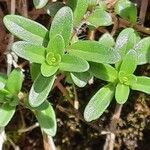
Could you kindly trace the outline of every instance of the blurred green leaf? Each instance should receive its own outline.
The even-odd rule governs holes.
[[[114,69],[111,65],[107,64],[90,63],[90,68],[89,72],[94,76],[97,78],[101,79],[105,81],[113,82],[117,79],[118,75],[118,73],[115,68]]]
[[[138,64],[142,65],[140,64],[150,63],[150,37],[145,37],[147,38],[144,38],[137,43],[134,47],[134,49],[137,53],[138,57]]]
[[[27,60],[31,62],[38,63],[42,63],[45,59],[45,53],[46,49],[42,46],[38,45],[35,45],[31,43],[22,41],[18,41],[20,42],[15,42],[12,47],[12,49],[18,56]]]
[[[129,74],[128,77],[128,82],[127,80],[126,85],[132,86],[133,84],[137,82],[137,79],[135,75],[131,74]]]
[[[87,0],[88,6],[90,8],[92,8],[96,6],[97,4],[97,0]]]
[[[131,89],[144,92],[148,94],[150,94],[150,78],[148,77],[141,76],[137,76],[137,82],[133,84],[132,83]]]
[[[112,24],[112,20],[111,15],[107,12],[101,9],[96,9],[87,19],[88,24],[93,26],[97,28],[97,27],[102,26],[110,26]]]
[[[37,107],[39,106],[46,100],[49,93],[52,87],[55,80],[55,76],[45,77],[43,75],[39,74],[37,78],[35,80],[33,84],[29,93],[29,104],[33,107]]]
[[[68,48],[70,54],[80,57],[88,61],[90,61],[100,63],[108,63],[112,64],[118,62],[120,60],[120,56],[117,51],[108,48],[96,41],[90,41],[86,40],[88,41],[79,41],[75,43],[74,43],[70,46]]]
[[[89,65],[88,62],[83,59],[69,54],[65,54],[64,56],[63,54],[62,61],[59,66],[61,68],[59,69],[63,71],[76,72],[84,72],[88,70],[89,69]]]
[[[91,99],[87,105],[84,111],[84,117],[86,121],[90,122],[90,121],[98,119],[104,112],[106,110],[110,103],[113,98],[114,94],[114,86],[111,84],[107,84],[109,85],[105,86],[98,91]]]
[[[83,19],[84,16],[88,7],[88,5],[87,0],[68,0],[68,6],[72,8],[73,9],[74,17],[74,26],[76,26],[80,24],[82,19]]]
[[[60,35],[58,34],[50,40],[47,47],[47,53],[50,52],[57,53],[61,55],[65,54],[64,53],[64,50],[65,46],[63,37]]]
[[[120,71],[118,75],[118,76],[120,83],[124,83],[123,84],[131,86],[135,83],[136,83],[137,79],[135,75],[126,73],[122,71]]]
[[[45,27],[40,24],[36,22],[21,16],[15,15],[6,15],[3,20],[6,27],[11,33],[15,35],[19,38],[28,42],[35,43],[33,44],[41,45],[46,41],[48,41],[48,39],[47,35],[48,31]]]
[[[99,43],[109,48],[113,47],[115,44],[115,42],[112,36],[108,33],[105,33],[100,37],[99,42]]]
[[[18,95],[18,94],[20,91],[22,87],[23,77],[23,75],[21,69],[17,68],[13,70],[8,77],[8,80],[7,80],[5,88],[12,94],[14,95]]]
[[[52,106],[51,105],[51,104],[46,101],[42,104],[42,105],[35,109],[37,110],[35,114],[36,117],[39,123],[42,130],[47,134],[51,136],[55,136],[57,128],[57,124],[56,120],[55,111],[54,111]]]
[[[72,73],[71,72],[71,77],[74,83],[79,87],[84,87],[88,82],[91,78],[91,76],[89,72],[75,73],[76,72]]]
[[[137,66],[137,55],[136,51],[132,50],[130,50],[126,55],[124,58],[120,67],[120,71],[122,71],[129,74],[135,73],[134,72]]]
[[[5,74],[1,73],[0,74],[0,90],[4,88],[6,83],[7,77]]]
[[[123,18],[128,20],[132,23],[135,24],[137,20],[137,9],[136,5],[128,0],[118,0],[115,5],[115,12]]]
[[[30,65],[30,74],[33,82],[35,80],[41,71],[40,67],[41,69],[41,64],[33,63]]]
[[[34,5],[36,8],[37,9],[41,9],[42,8],[47,4],[48,0],[33,0]]]
[[[130,28],[125,28],[127,29],[122,30],[119,34],[116,41],[115,49],[118,50],[118,51],[123,58],[127,52],[131,49],[133,49],[133,48],[137,41],[137,35],[135,33],[134,29]]]
[[[60,9],[64,6],[66,6],[61,2],[57,2],[59,1],[55,2],[52,2],[47,5],[45,9],[46,9],[47,13],[48,14],[53,17],[55,16],[55,15],[58,11]]]
[[[60,9],[56,14],[51,25],[50,34],[49,32],[50,36],[50,39],[54,37],[58,34],[59,34],[63,37],[65,44],[66,47],[69,43],[70,38],[71,38],[73,27],[73,14],[71,8],[67,7],[64,7]]]
[[[43,64],[42,62],[41,68],[41,72],[43,76],[48,77],[54,75],[57,71],[59,67],[57,66],[51,66],[44,62]]]
[[[0,103],[4,103],[5,101],[5,95],[3,93],[2,94],[0,90]]]
[[[3,104],[0,106],[0,117],[1,115],[0,122],[0,127],[5,127],[9,122],[12,118],[15,112],[15,108],[17,107],[11,106],[7,103]]]
[[[117,103],[122,104],[123,104],[127,101],[130,91],[130,90],[129,86],[121,83],[118,83],[116,87],[115,96]]]

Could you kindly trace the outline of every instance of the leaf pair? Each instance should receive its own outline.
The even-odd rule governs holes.
[[[115,12],[123,18],[128,20],[132,23],[135,24],[137,20],[137,8],[135,4],[128,0],[118,0],[116,4],[115,5]]]
[[[137,53],[133,50],[132,50],[128,52],[125,56],[122,62],[119,70],[119,75],[121,76],[118,76],[119,80],[119,82],[117,84],[115,94],[116,101],[120,104],[124,104],[127,100],[129,95],[130,90],[130,86],[136,82],[136,76],[135,79],[132,84],[132,79],[133,79],[132,77],[135,70],[137,66]],[[123,74],[120,73],[125,73]]]
[[[15,112],[16,106],[17,104],[18,106],[19,100],[18,95],[21,89],[23,80],[23,75],[20,69],[16,69],[11,72],[12,73],[8,76],[8,80],[4,75],[0,75],[0,107],[0,117],[1,115],[0,123],[0,127],[3,127],[7,125],[13,116]]]

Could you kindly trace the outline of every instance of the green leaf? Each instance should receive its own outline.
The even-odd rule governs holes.
[[[47,48],[47,53],[51,52],[61,54],[59,55],[63,55],[65,46],[64,40],[62,36],[58,34],[53,38],[53,39],[49,41]]]
[[[4,103],[5,101],[5,97],[8,93],[9,95],[9,90],[8,92],[5,88],[4,90],[4,87],[0,89],[0,103]],[[0,84],[1,84],[1,83],[0,82]],[[3,85],[2,84],[2,86],[3,86]],[[4,84],[4,86],[5,86],[5,85]]]
[[[4,127],[9,123],[13,116],[15,112],[15,108],[17,107],[11,106],[7,103],[3,104],[0,106],[0,117],[1,115],[0,122],[0,127]]]
[[[136,5],[128,0],[118,0],[116,4],[115,5],[115,12],[123,18],[128,20],[132,23],[135,24],[137,20],[137,9]]]
[[[150,63],[150,37],[145,37],[147,38],[144,38],[140,41],[134,46],[134,50],[137,52],[138,56],[138,64],[142,65],[140,64]]]
[[[90,63],[90,68],[89,72],[94,76],[97,78],[101,79],[105,81],[113,82],[117,79],[118,75],[118,73],[115,68],[114,69],[111,65],[107,64]]]
[[[30,66],[30,72],[32,80],[33,82],[35,80],[41,71],[41,65],[36,63],[32,63]]]
[[[97,0],[87,0],[88,4],[88,7],[92,8],[96,6],[97,4]]]
[[[72,0],[74,1],[70,0],[67,0],[67,6],[69,6],[72,10],[73,12],[75,10],[77,3],[78,0]]]
[[[51,66],[44,62],[43,64],[42,62],[41,68],[41,72],[43,76],[48,77],[49,77],[55,74],[59,68],[58,66]]]
[[[104,112],[109,105],[112,99],[113,99],[114,93],[114,86],[111,84],[107,84],[109,85],[105,86],[98,91],[91,99],[87,105],[84,111],[84,116],[85,120],[89,122],[90,121],[98,119]]]
[[[19,104],[19,100],[21,100],[17,97],[19,96],[13,96],[11,100],[9,101],[9,105],[12,106],[17,106]]]
[[[118,83],[116,87],[115,96],[117,103],[122,104],[123,104],[127,101],[130,91],[130,90],[129,86],[121,83]]]
[[[55,136],[57,128],[57,125],[55,113],[52,106],[51,105],[51,104],[46,101],[42,104],[42,105],[35,109],[37,110],[35,114],[36,117],[39,123],[42,130],[47,134],[51,136]]]
[[[2,94],[0,90],[0,103],[4,103],[5,101],[5,95],[3,93]]]
[[[85,14],[88,7],[88,5],[87,0],[73,0],[75,1],[71,0],[68,0],[68,6],[69,6],[73,9],[74,15],[74,26],[75,26],[79,25]]]
[[[91,78],[91,76],[89,72],[83,72],[81,73],[72,73],[70,74],[73,81],[78,87],[84,87]]]
[[[120,60],[120,56],[117,51],[108,48],[96,41],[90,41],[86,40],[88,41],[79,41],[73,44],[69,47],[68,48],[70,54],[80,57],[88,61],[90,61],[100,63],[110,63],[112,64],[118,62]]]
[[[42,63],[45,59],[45,53],[46,49],[43,46],[31,44],[32,43],[21,41],[17,42],[15,42],[12,47],[12,49],[18,56],[27,60],[31,62],[38,63]]]
[[[8,90],[4,89],[0,89],[0,103],[5,103],[7,100],[8,95],[11,95],[12,97],[12,95]]]
[[[39,106],[46,100],[49,93],[52,87],[55,80],[55,76],[45,77],[42,75],[40,73],[34,82],[30,90],[29,95],[29,104],[33,107],[37,107]]]
[[[99,43],[109,48],[113,47],[115,44],[115,42],[113,38],[109,33],[104,33],[106,34],[103,34],[99,40]]]
[[[62,61],[59,66],[60,70],[64,71],[75,72],[84,72],[88,70],[89,69],[89,65],[88,62],[83,59],[69,54],[65,54],[64,56],[63,54]]]
[[[65,44],[66,47],[69,43],[70,38],[71,38],[73,27],[73,15],[72,10],[68,7],[64,7],[62,8],[57,12],[51,25],[50,34],[50,39],[54,37],[58,34],[59,34],[63,37]]]
[[[10,74],[8,77],[8,79],[6,83],[6,86],[5,86],[8,91],[12,94],[14,95],[18,95],[18,94],[20,91],[22,87],[23,77],[23,75],[21,69],[17,68],[18,69],[14,69]]]
[[[48,38],[47,35],[48,31],[45,27],[40,24],[36,22],[21,16],[15,15],[6,15],[3,20],[6,27],[11,33],[15,35],[19,38],[26,41],[39,45],[41,45],[47,40],[48,42]]]
[[[8,91],[8,90],[4,88],[5,89],[0,89],[0,93],[6,95],[13,95],[9,92],[11,91]]]
[[[132,84],[136,83],[137,79],[135,75],[126,73],[122,71],[120,71],[118,75],[118,76],[120,83],[122,83],[126,85],[132,86]]]
[[[48,0],[33,0],[33,3],[36,8],[37,9],[41,9],[42,8],[47,4]]]
[[[52,2],[46,6],[46,8],[47,14],[48,14],[53,17],[55,16],[55,15],[58,11],[60,9],[64,6],[66,6],[61,2]]]
[[[107,1],[97,1],[98,5],[99,6],[95,6],[98,8],[103,10],[107,10],[108,9],[107,6]]]
[[[93,26],[97,28],[97,27],[102,26],[110,26],[112,24],[112,20],[111,15],[107,12],[101,9],[96,9],[87,19],[88,24]]]
[[[5,74],[0,73],[0,90],[4,88],[6,83],[7,77]]]
[[[144,92],[148,94],[150,94],[150,78],[149,77],[141,76],[137,76],[137,82],[133,84],[132,83],[131,89]]]
[[[135,29],[129,28],[125,28],[127,29],[122,30],[118,36],[116,42],[115,49],[118,50],[118,51],[123,58],[127,52],[131,49],[133,49],[133,48],[137,41],[137,36],[134,30]]]
[[[137,79],[135,75],[131,74],[129,74],[128,77],[128,82],[127,80],[126,85],[132,86],[133,84],[137,82]]]
[[[126,55],[124,58],[120,67],[120,71],[122,71],[129,74],[135,73],[134,72],[137,66],[137,55],[136,51],[132,50],[130,50]]]

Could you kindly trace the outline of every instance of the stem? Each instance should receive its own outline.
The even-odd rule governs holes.
[[[10,143],[12,146],[14,150],[20,150],[20,148],[16,145],[15,144],[8,136],[7,139]]]
[[[137,23],[134,27],[136,30],[142,32],[146,34],[150,34],[150,28],[144,27],[140,25],[137,25]],[[129,27],[131,26],[129,22],[128,21],[121,18],[118,18],[119,24],[119,28],[124,27],[124,28]]]
[[[79,108],[79,103],[77,91],[75,85],[73,83],[74,96],[74,107],[77,111]]]
[[[23,133],[31,131],[36,128],[39,127],[39,123],[35,123],[35,124],[27,128],[22,129],[18,130],[19,133]]]
[[[123,105],[117,104],[115,109],[114,116],[113,114],[112,119],[110,125],[110,133],[108,133],[106,139],[105,144],[103,150],[113,150],[114,148],[115,140],[116,136],[115,131],[116,133],[117,124],[120,118],[121,113]]]
[[[115,35],[118,28],[118,18],[115,16],[111,16],[115,18],[113,18],[114,22],[113,29],[112,28],[111,35],[114,36]]]
[[[74,103],[72,99],[69,95],[68,92],[64,86],[59,82],[58,81],[56,85],[57,87],[61,92],[65,98],[69,101],[72,106],[74,105]]]
[[[21,0],[22,4],[22,13],[24,17],[28,17],[28,13],[27,0]]]
[[[145,21],[145,18],[148,6],[148,4],[149,0],[142,0],[141,3],[140,13],[139,17],[140,21],[140,25],[141,23],[142,27]]]
[[[0,150],[3,150],[3,144],[6,140],[6,136],[5,131],[3,127],[1,127],[0,130]]]
[[[47,134],[43,132],[43,138],[44,146],[44,150],[56,150],[56,148],[52,137],[47,135]]]

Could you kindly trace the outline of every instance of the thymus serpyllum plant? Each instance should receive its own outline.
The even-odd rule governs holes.
[[[1,117],[0,122],[0,126],[6,126],[15,113],[16,107],[19,103],[19,93],[21,89],[23,80],[23,75],[20,69],[16,69],[11,72],[11,74],[7,77],[6,75],[2,74],[0,74],[0,115]]]
[[[111,36],[107,34],[107,33],[103,35],[99,41],[103,43],[109,42],[108,47],[114,47],[114,49],[120,53],[121,58],[119,62],[114,67],[108,64],[106,64],[90,63],[90,73],[97,78],[107,81],[109,84],[100,89],[91,99],[87,106],[86,107],[84,113],[84,117],[87,121],[91,121],[96,119],[100,117],[109,105],[114,96],[118,104],[124,104],[127,100],[129,96],[130,90],[130,89],[144,92],[148,94],[150,94],[150,79],[149,77],[141,76],[136,76],[133,74],[136,69],[137,65],[148,63],[150,62],[150,55],[148,54],[150,50],[150,37],[144,38],[143,37],[142,41],[135,31],[131,28],[127,28],[122,31],[119,35],[116,41],[116,45]]]
[[[23,78],[21,69],[14,69],[8,78],[0,74],[0,113],[5,114],[3,119],[0,119],[0,126],[6,126],[14,114],[16,106],[19,104],[31,110],[35,115],[43,131],[52,136],[56,134],[57,125],[56,124],[56,117],[53,108],[47,99],[56,79],[59,74],[65,74],[72,81],[68,83],[73,83],[80,87],[84,87],[93,76],[106,81],[109,83],[98,91],[92,98],[85,109],[84,116],[86,121],[91,121],[98,118],[107,108],[114,96],[119,104],[124,104],[127,100],[129,95],[130,89],[141,91],[150,94],[150,78],[141,76],[136,76],[133,74],[137,66],[150,62],[149,52],[150,50],[150,39],[149,37],[141,39],[135,31],[131,28],[124,29],[117,38],[116,43],[114,39],[110,34],[106,33],[97,41],[91,40],[79,40],[77,36],[78,30],[84,22],[93,29],[97,28],[100,26],[109,26],[113,24],[111,15],[107,10],[107,6],[105,2],[101,2],[88,0],[75,0],[77,1],[68,0],[66,4],[59,2],[52,3],[52,6],[49,5],[47,0],[40,1],[34,0],[35,8],[41,8],[45,6],[50,15],[54,16],[51,26],[49,30],[39,23],[18,15],[6,15],[4,18],[4,23],[7,29],[13,34],[23,41],[14,42],[11,49],[20,57],[30,62],[30,71],[33,83],[29,93],[26,94],[25,98],[22,102],[18,95],[21,89]],[[130,16],[130,6],[134,8],[133,15],[136,16],[136,9],[134,5],[127,0],[123,2],[119,0],[115,6],[116,13],[122,17],[131,21],[131,23],[136,23],[132,16]]]

